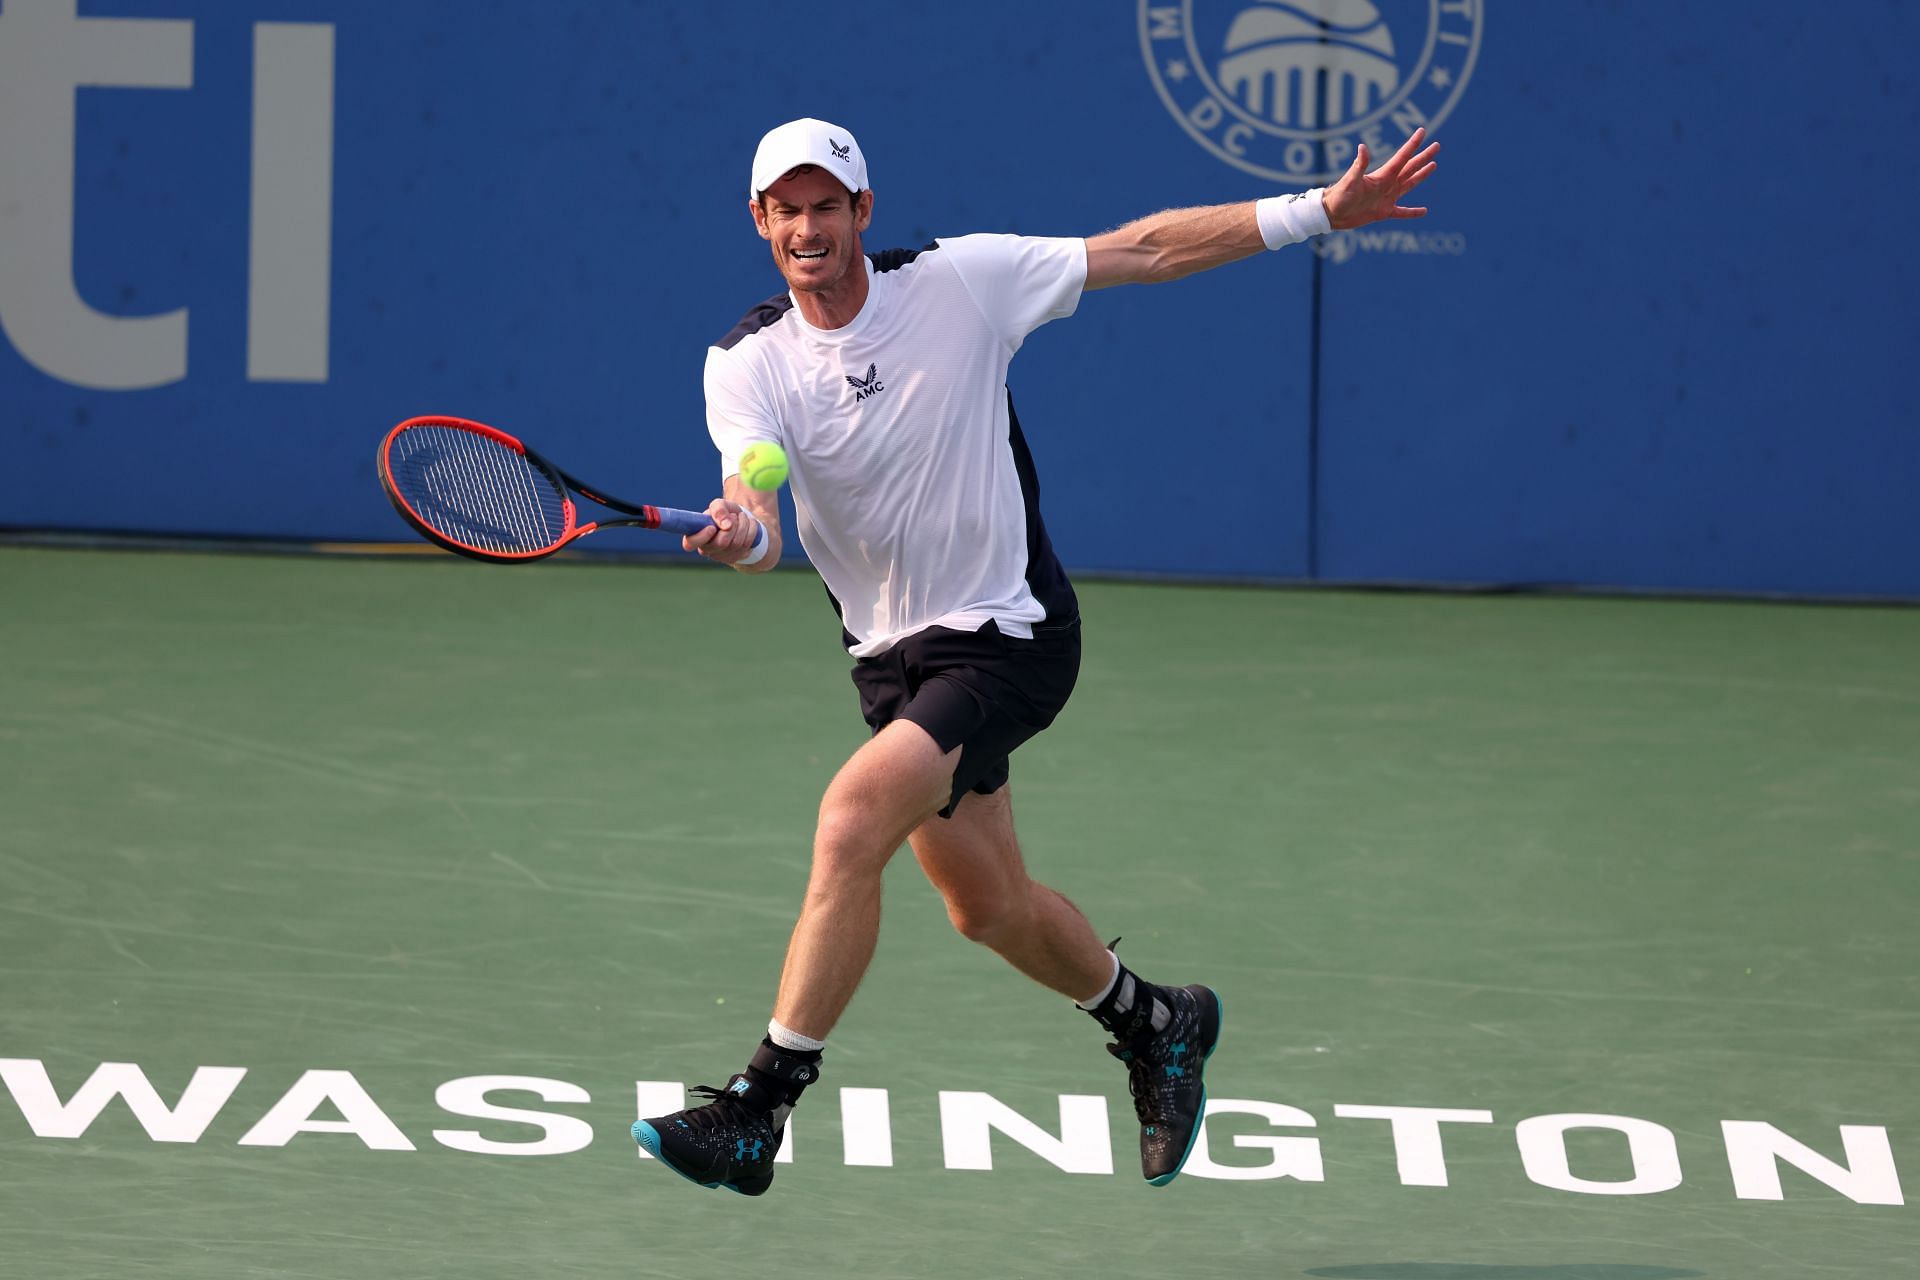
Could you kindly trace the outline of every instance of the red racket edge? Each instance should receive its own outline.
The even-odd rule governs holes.
[[[449,415],[424,415],[407,419],[396,426],[387,436],[388,443],[410,427],[436,426],[472,432],[503,444],[524,455],[529,453],[523,443],[510,434],[480,422]]]
[[[507,564],[524,563],[550,556],[574,540],[599,526],[593,524],[575,528],[576,510],[552,465],[526,449],[522,443],[507,433],[475,421],[442,415],[428,415],[408,419],[395,426],[383,439],[377,453],[377,473],[383,490],[398,513],[418,533],[429,541],[459,555],[486,562]],[[400,491],[391,474],[388,456],[393,443],[409,428],[435,426],[470,431],[503,444],[526,457],[550,475],[561,493],[567,522],[567,531],[550,546],[527,552],[498,552],[475,547],[452,538],[436,529],[415,512]]]

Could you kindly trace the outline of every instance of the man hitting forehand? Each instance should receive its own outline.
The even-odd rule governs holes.
[[[821,801],[809,879],[764,1040],[724,1088],[698,1087],[705,1104],[633,1125],[637,1142],[695,1183],[757,1195],[769,1189],[786,1117],[820,1072],[824,1047],[875,952],[884,866],[905,842],[943,898],[955,929],[1090,1013],[1114,1039],[1107,1049],[1125,1064],[1141,1128],[1142,1173],[1155,1186],[1173,1181],[1189,1154],[1205,1110],[1204,1065],[1220,1041],[1223,1002],[1211,987],[1152,985],[1125,967],[1068,899],[1029,877],[1013,826],[1008,756],[1054,720],[1073,690],[1081,653],[1076,595],[1046,535],[1034,467],[1006,383],[1008,366],[1029,332],[1075,311],[1084,292],[1116,285],[1169,281],[1334,230],[1426,213],[1396,202],[1434,171],[1437,149],[1418,132],[1372,174],[1364,145],[1338,184],[1301,195],[1162,212],[1088,239],[970,234],[913,250],[863,251],[875,204],[864,156],[850,131],[808,118],[769,131],[752,159],[749,211],[788,289],[754,308],[708,352],[705,376],[709,431],[721,454],[724,496],[708,506],[716,527],[684,540],[686,549],[750,574],[773,568],[784,546],[776,497],[742,485],[738,459],[754,443],[775,442],[787,452],[799,535],[837,610],[863,715],[874,734],[838,771]]]

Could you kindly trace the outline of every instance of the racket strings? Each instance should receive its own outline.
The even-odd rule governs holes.
[[[545,550],[563,541],[569,531],[566,497],[543,472],[511,447],[472,432],[452,427],[419,426],[400,433],[388,452],[388,470],[397,489],[418,518],[448,539],[476,549],[502,555]]]

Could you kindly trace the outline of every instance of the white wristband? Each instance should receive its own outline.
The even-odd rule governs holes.
[[[1264,198],[1254,202],[1259,229],[1267,249],[1274,250],[1302,241],[1312,236],[1328,234],[1332,229],[1324,207],[1324,187],[1301,193]]]
[[[760,523],[755,544],[746,556],[734,563],[736,567],[746,567],[756,564],[765,557],[770,545],[770,536],[764,523]]]

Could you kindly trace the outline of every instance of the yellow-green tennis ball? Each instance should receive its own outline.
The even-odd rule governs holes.
[[[753,445],[742,456],[740,462],[740,475],[743,483],[754,490],[767,491],[778,489],[787,479],[789,467],[784,450],[777,444],[765,442]]]

